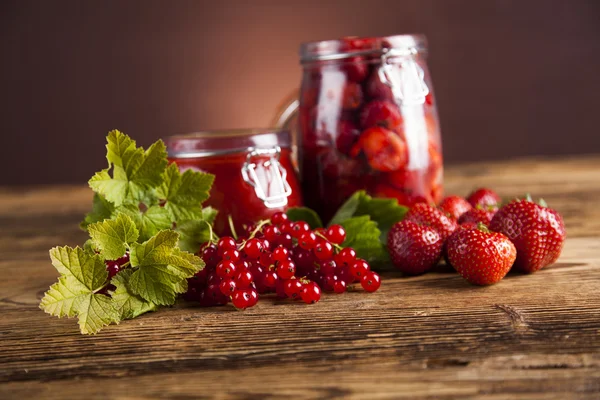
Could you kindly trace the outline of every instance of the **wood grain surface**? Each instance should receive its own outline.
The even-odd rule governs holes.
[[[600,208],[600,157],[553,160],[531,159],[451,167],[446,174],[447,193],[465,194],[479,185],[490,186],[508,198],[528,192],[541,197],[565,216],[568,237],[561,259],[554,265],[532,275],[509,274],[501,283],[488,287],[474,287],[443,266],[424,276],[406,277],[393,273],[385,273],[381,290],[371,295],[361,291],[325,296],[320,303],[311,306],[266,298],[247,311],[238,312],[229,307],[201,308],[185,303],[106,328],[96,336],[80,336],[75,320],[51,318],[38,308],[39,299],[57,275],[48,258],[48,248],[61,244],[75,245],[84,242],[85,234],[78,229],[78,223],[91,204],[91,192],[84,187],[0,188],[0,399],[52,398],[125,399],[160,398],[190,399],[203,398],[267,399],[284,398],[444,399],[459,398],[507,399],[600,399]]]

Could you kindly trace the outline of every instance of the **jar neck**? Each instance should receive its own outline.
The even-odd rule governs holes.
[[[233,130],[231,131],[223,131],[201,132],[172,136],[165,138],[169,157],[174,158],[197,158],[239,153],[245,153],[253,149],[291,148],[291,141],[289,132],[284,130]]]
[[[305,43],[301,45],[300,52],[301,64],[310,64],[314,62],[329,61],[333,61],[360,58],[407,56],[415,55],[419,53],[425,53],[427,46],[426,38],[422,35],[399,35],[395,36],[374,38],[356,38],[354,37],[337,40],[333,40]]]

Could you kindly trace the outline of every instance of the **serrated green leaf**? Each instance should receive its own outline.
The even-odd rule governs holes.
[[[344,247],[352,247],[356,252],[358,257],[362,258],[370,262],[381,260],[386,254],[384,246],[380,240],[381,231],[377,227],[377,223],[371,220],[368,215],[349,218],[340,223],[346,231],[346,239],[342,245]]]
[[[169,231],[161,231],[144,243],[132,245],[130,258],[132,266],[137,268],[130,277],[128,287],[132,292],[150,302],[161,305],[169,305],[174,303],[176,294],[181,292],[182,288],[186,287],[183,281],[192,276],[201,269],[200,258],[185,253],[176,248],[179,236],[178,232]]]
[[[108,276],[104,262],[100,256],[95,254],[93,255],[78,247],[75,248],[65,247],[55,247],[50,250],[50,256],[52,263],[59,273],[65,276],[72,276],[90,291],[94,291],[102,287],[106,281]]]
[[[202,209],[202,219],[207,222],[211,224],[211,225],[214,224],[215,219],[218,214],[218,210],[217,210],[212,207],[209,206]]]
[[[141,297],[131,292],[127,287],[127,283],[133,273],[133,269],[126,269],[121,271],[111,280],[111,284],[115,286],[116,289],[111,293],[112,302],[114,308],[119,315],[121,320],[130,319],[150,311],[154,311],[157,307],[154,303],[148,302]]]
[[[95,293],[106,285],[108,274],[103,260],[99,255],[87,253],[82,248],[57,247],[50,250],[50,254],[53,264],[62,275],[56,284],[52,285],[41,301],[40,308],[53,315],[60,316],[78,316],[81,333],[89,334],[95,333],[108,324],[119,321],[119,317],[111,303],[110,298],[104,295]]]
[[[164,176],[164,181],[157,194],[160,199],[166,201],[164,206],[170,214],[172,221],[178,221],[203,218],[202,202],[208,199],[210,189],[214,181],[214,175],[197,171],[187,170],[181,174],[176,164],[172,164],[167,167]]]
[[[155,197],[155,189],[161,185],[167,162],[166,148],[163,142],[159,140],[146,151],[137,147],[135,142],[125,134],[115,130],[110,132],[107,139],[107,159],[110,167],[97,173],[90,179],[89,184],[92,189],[103,196],[110,202],[117,206],[127,203],[134,204],[142,202],[150,205]],[[112,176],[109,174],[112,166]]]
[[[90,293],[83,296],[77,305],[79,320],[80,331],[84,334],[94,334],[104,327],[112,323],[119,323],[119,315],[115,309],[109,297],[102,294],[94,294]]]
[[[89,289],[72,276],[61,276],[57,282],[51,286],[42,299],[40,304],[40,308],[52,315],[59,317],[74,317],[77,313],[77,304],[82,300],[82,296],[86,296],[90,293]]]
[[[138,206],[134,205],[126,205],[117,208],[117,211],[128,215],[134,222],[139,232],[139,236],[138,241],[144,241],[149,239],[161,230],[169,229],[173,226],[168,211],[159,205],[152,206],[144,211],[142,212]]]
[[[318,228],[323,227],[323,223],[317,213],[313,210],[309,208],[305,207],[295,207],[288,209],[286,213],[291,221],[304,221],[308,223],[313,230]]]
[[[176,230],[180,234],[179,247],[183,250],[193,253],[197,253],[199,250],[201,245],[207,242],[211,239],[212,228],[209,222],[201,220],[188,220],[177,225]]]
[[[119,213],[114,219],[109,219],[89,225],[88,231],[96,248],[100,250],[101,255],[108,260],[114,260],[123,256],[131,243],[135,243],[140,235],[133,220],[127,215],[123,213]]]
[[[90,224],[102,221],[111,217],[114,211],[114,206],[102,196],[95,192],[93,199],[92,207],[92,211],[85,216],[84,220],[80,225],[82,229],[86,230],[87,226]]]

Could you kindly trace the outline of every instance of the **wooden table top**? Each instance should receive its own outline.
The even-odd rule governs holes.
[[[454,272],[443,270],[411,278],[392,273],[384,274],[383,284],[377,293],[350,292],[340,295],[325,295],[319,303],[310,306],[267,299],[248,311],[238,312],[231,307],[201,308],[185,303],[106,328],[96,336],[81,336],[75,321],[48,316],[37,307],[42,295],[58,276],[49,260],[48,251],[52,246],[81,244],[87,236],[77,226],[91,202],[91,191],[84,187],[0,188],[0,399],[57,398],[258,398],[400,398],[417,399],[434,398],[537,399],[600,398],[600,156],[568,159],[531,159],[450,167],[446,174],[446,192],[464,195],[477,186],[490,186],[506,197],[530,193],[545,200],[565,217],[568,238],[561,259],[554,265],[530,276],[510,274],[500,283],[489,287],[470,286]]]

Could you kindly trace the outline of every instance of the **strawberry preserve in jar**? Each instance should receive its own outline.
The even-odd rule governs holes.
[[[426,41],[422,35],[402,35],[380,38],[351,38],[302,44],[300,53],[303,73],[298,115],[300,147],[299,164],[306,205],[315,209],[325,218],[329,218],[354,191],[364,189],[373,196],[397,198],[401,204],[410,205],[418,201],[437,202],[441,199],[443,170],[440,131],[430,78],[425,61]]]
[[[173,136],[166,139],[167,147],[170,161],[176,163],[182,171],[189,169],[198,170],[216,175],[209,197],[205,205],[214,207],[219,212],[214,224],[215,233],[222,235],[230,233],[228,215],[234,221],[236,232],[242,232],[244,225],[248,226],[279,211],[284,211],[289,207],[302,206],[301,190],[295,172],[291,157],[291,143],[288,131],[254,130],[237,130],[239,131],[204,132]]]

